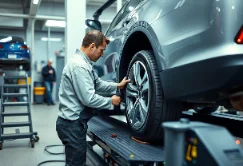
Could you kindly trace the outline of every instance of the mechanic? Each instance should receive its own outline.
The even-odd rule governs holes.
[[[55,70],[52,66],[52,61],[50,58],[48,61],[48,64],[42,68],[42,74],[46,90],[46,94],[45,95],[47,103],[48,106],[52,105],[56,105],[55,104],[52,97],[53,86],[54,86],[56,79],[56,74]]]
[[[99,92],[105,92],[111,95],[116,93],[117,89],[122,89],[130,80],[125,78],[119,83],[106,82],[100,79],[96,73],[92,70],[93,63],[97,61],[102,56],[107,44],[109,44],[109,40],[99,31],[93,29],[86,34],[83,40],[81,48],[76,50],[76,52],[68,61],[63,70],[59,92],[59,100],[60,100],[58,117],[56,124],[56,130],[59,137],[65,147],[66,166],[83,166],[86,162],[86,142],[87,122],[92,116],[92,108],[108,109],[112,109],[120,104],[121,100],[119,96],[114,95],[111,97],[104,97],[96,93]]]

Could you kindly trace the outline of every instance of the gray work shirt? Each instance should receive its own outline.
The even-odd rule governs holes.
[[[75,54],[70,58],[64,68],[62,73],[60,86],[59,91],[59,100],[60,102],[59,107],[59,111],[58,115],[64,119],[73,120],[78,120],[80,112],[84,110],[85,106],[92,107],[90,108],[110,109],[114,108],[110,97],[103,97],[95,92],[105,92],[109,94],[115,94],[117,89],[117,83],[107,82],[100,79],[97,74],[93,71],[92,66],[93,68],[93,63],[81,50],[77,49]]]

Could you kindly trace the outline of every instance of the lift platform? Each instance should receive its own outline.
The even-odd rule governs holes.
[[[92,141],[88,141],[88,154],[93,154],[87,157],[92,161],[96,161],[95,165],[109,165],[106,163],[110,163],[111,165],[134,166],[138,165],[151,166],[149,165],[158,166],[164,166],[164,149],[161,145],[154,146],[156,145],[145,144],[139,143],[133,140],[132,139],[132,132],[128,125],[124,122],[118,120],[111,117],[93,117],[88,123],[89,128],[88,129],[88,135]],[[94,151],[93,146],[97,144],[104,150],[104,158],[106,158],[106,162],[102,161],[101,157],[98,156]]]
[[[138,166],[165,166],[165,148],[161,145],[156,145],[144,144],[137,142],[132,139],[132,131],[126,123],[111,117],[105,116],[107,117],[93,117],[88,123],[88,135],[92,141],[88,141],[88,157],[91,161],[95,161],[94,165],[101,165],[99,166],[107,165]],[[182,113],[182,118],[188,119],[193,122],[194,121],[207,123],[225,127],[230,133],[236,137],[243,138],[243,133],[237,130],[237,126],[243,126],[243,116],[229,114],[227,113],[214,113],[207,115],[199,114],[187,111]],[[94,149],[94,145],[98,145],[104,152],[102,157],[96,153]],[[215,147],[215,151],[219,151],[220,153],[219,147]],[[224,137],[227,138],[227,132]],[[206,155],[208,153],[202,152]],[[229,138],[230,142],[233,141]],[[228,146],[229,142],[226,141]],[[242,157],[240,154],[240,160]]]

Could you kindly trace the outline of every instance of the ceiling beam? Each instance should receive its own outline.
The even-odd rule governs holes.
[[[21,3],[17,3],[5,2],[0,2],[0,8],[3,9],[17,9],[15,8],[19,9],[22,8],[22,4]]]
[[[34,5],[34,0],[30,0],[30,5],[29,16],[34,17],[36,17],[38,11],[41,1],[42,0],[38,0],[36,5],[35,3]],[[27,27],[27,31],[31,31],[30,27],[32,27],[32,21],[35,21],[33,19],[29,18],[28,20]]]
[[[65,21],[65,17],[57,16],[52,16],[40,15],[32,16],[25,14],[14,14],[4,13],[0,13],[0,17],[12,17],[19,18],[28,19],[43,20],[52,20]],[[100,22],[104,24],[110,24],[112,20],[107,20],[99,19]],[[88,18],[91,19],[93,18]]]
[[[29,1],[31,0],[22,0],[22,4],[23,14],[29,13],[29,6],[30,2]]]
[[[41,2],[41,0],[38,1],[38,4],[34,4],[33,1],[35,0],[31,0],[30,3],[30,10],[29,15],[32,16],[36,16],[38,10]]]
[[[16,14],[4,13],[0,13],[0,16],[3,17],[13,17],[18,18],[29,19],[44,20],[65,20],[65,17],[57,16],[51,16],[41,15],[31,16],[27,14]]]

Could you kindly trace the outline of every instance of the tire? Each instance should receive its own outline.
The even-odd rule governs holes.
[[[39,142],[40,138],[39,136],[35,136],[34,139],[35,142]]]
[[[23,68],[25,71],[30,71],[30,64],[28,63],[29,64],[25,64],[24,63]]]
[[[132,128],[135,138],[147,142],[156,142],[158,141],[163,142],[163,130],[161,126],[161,122],[178,120],[181,116],[182,108],[182,103],[175,101],[169,101],[165,99],[155,58],[152,52],[143,50],[135,54],[130,63],[128,68],[127,75],[131,81],[127,84],[125,93],[126,109],[125,113],[128,125]],[[140,79],[138,78],[140,74]],[[141,84],[142,86],[138,85]]]
[[[219,107],[220,106],[214,106],[210,107],[201,107],[203,108],[198,107],[194,109],[198,114],[209,114],[216,111]]]

